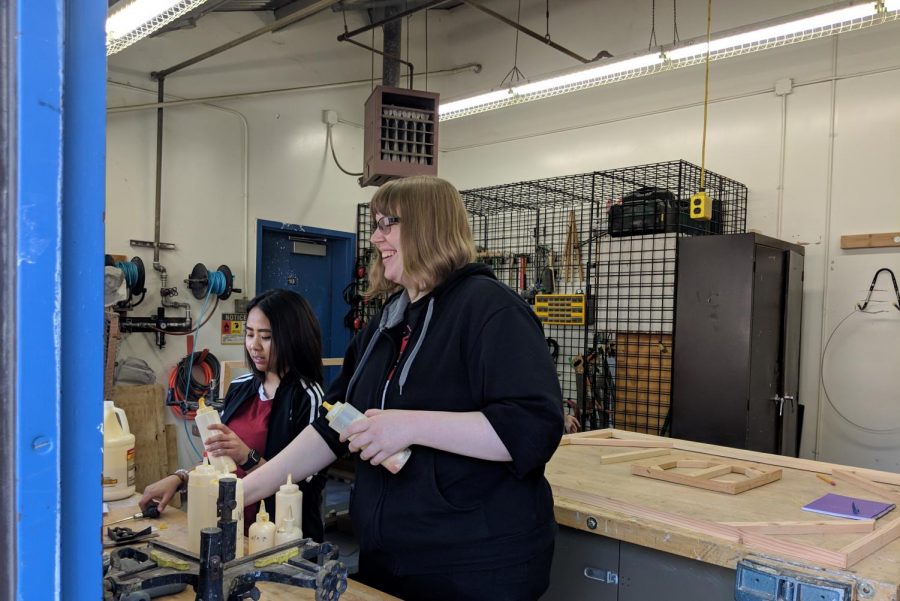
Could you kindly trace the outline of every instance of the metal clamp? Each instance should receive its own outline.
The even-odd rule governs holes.
[[[617,573],[609,570],[605,570],[588,566],[584,567],[584,576],[592,580],[608,584],[617,584],[619,580]]]

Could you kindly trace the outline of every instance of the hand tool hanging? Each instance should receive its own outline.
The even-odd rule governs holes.
[[[577,275],[580,281],[584,281],[585,278],[581,255],[581,247],[576,220],[575,211],[573,209],[569,211],[567,232],[565,244],[564,261],[564,276],[566,283],[570,282],[572,277]],[[575,271],[576,264],[578,271],[576,275]]]

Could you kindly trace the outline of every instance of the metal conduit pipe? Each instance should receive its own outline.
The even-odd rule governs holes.
[[[166,69],[151,73],[151,79],[161,79],[173,73],[195,64],[242,44],[268,32],[283,28],[300,21],[339,2],[341,0],[318,0],[312,4],[285,17],[274,21],[268,25],[257,29],[243,36]]]
[[[241,163],[242,167],[242,180],[243,234],[242,238],[243,260],[243,275],[245,283],[244,287],[245,293],[248,289],[249,273],[248,269],[249,259],[248,246],[249,184],[249,125],[245,116],[236,110],[202,102],[202,107],[224,112],[237,117],[241,125],[242,145]],[[108,84],[125,88],[131,90],[146,93],[154,93],[153,91],[130,84],[108,80]],[[147,107],[158,107],[161,103],[150,103]],[[107,109],[107,113],[116,112],[127,112]],[[162,106],[171,106],[171,100],[168,104],[164,102]],[[191,100],[190,104],[198,104]],[[174,96],[169,94],[170,98]]]
[[[146,110],[162,107],[167,108],[197,104],[204,104],[217,101],[221,101],[307,91],[317,91],[350,87],[371,85],[371,79],[367,78],[363,80],[355,80],[325,84],[319,84],[250,92],[246,92],[187,99],[173,100],[116,107],[110,107],[106,110],[108,114]],[[430,76],[457,74],[468,71],[475,73],[480,73],[482,69],[481,63],[470,63],[446,69],[430,71],[426,74]],[[109,80],[110,85],[125,85],[133,89],[148,91],[131,85]]]
[[[392,18],[398,11],[396,7],[388,7],[384,9],[384,14],[387,21],[383,27],[382,53],[383,59],[382,76],[384,85],[391,87],[399,87],[399,71],[401,50],[402,20]],[[408,64],[410,76],[410,88],[412,88],[412,65]]]
[[[161,221],[161,198],[162,164],[163,124],[164,115],[163,112],[164,108],[160,105],[157,109],[156,169],[155,174],[155,218],[153,256],[154,269],[158,270],[159,260],[159,252]],[[158,103],[162,103],[164,99],[164,90],[165,78],[159,78],[157,88],[157,99]]]

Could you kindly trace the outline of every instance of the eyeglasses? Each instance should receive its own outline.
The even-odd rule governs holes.
[[[401,222],[401,218],[394,216],[384,216],[375,222],[375,227],[384,235],[390,234],[391,226]]]

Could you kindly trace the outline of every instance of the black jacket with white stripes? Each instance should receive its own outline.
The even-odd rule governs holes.
[[[265,449],[256,449],[265,460],[272,458],[291,442],[300,432],[315,419],[322,402],[323,393],[319,385],[289,372],[281,381],[276,391],[268,423]],[[298,482],[303,495],[303,508],[302,531],[304,536],[319,542],[323,540],[324,528],[321,509],[325,478],[324,474],[316,474],[311,480]],[[256,398],[261,384],[260,379],[251,373],[234,379],[228,389],[220,417],[226,425],[243,404]],[[275,495],[265,498],[266,510],[274,521],[275,511]]]

